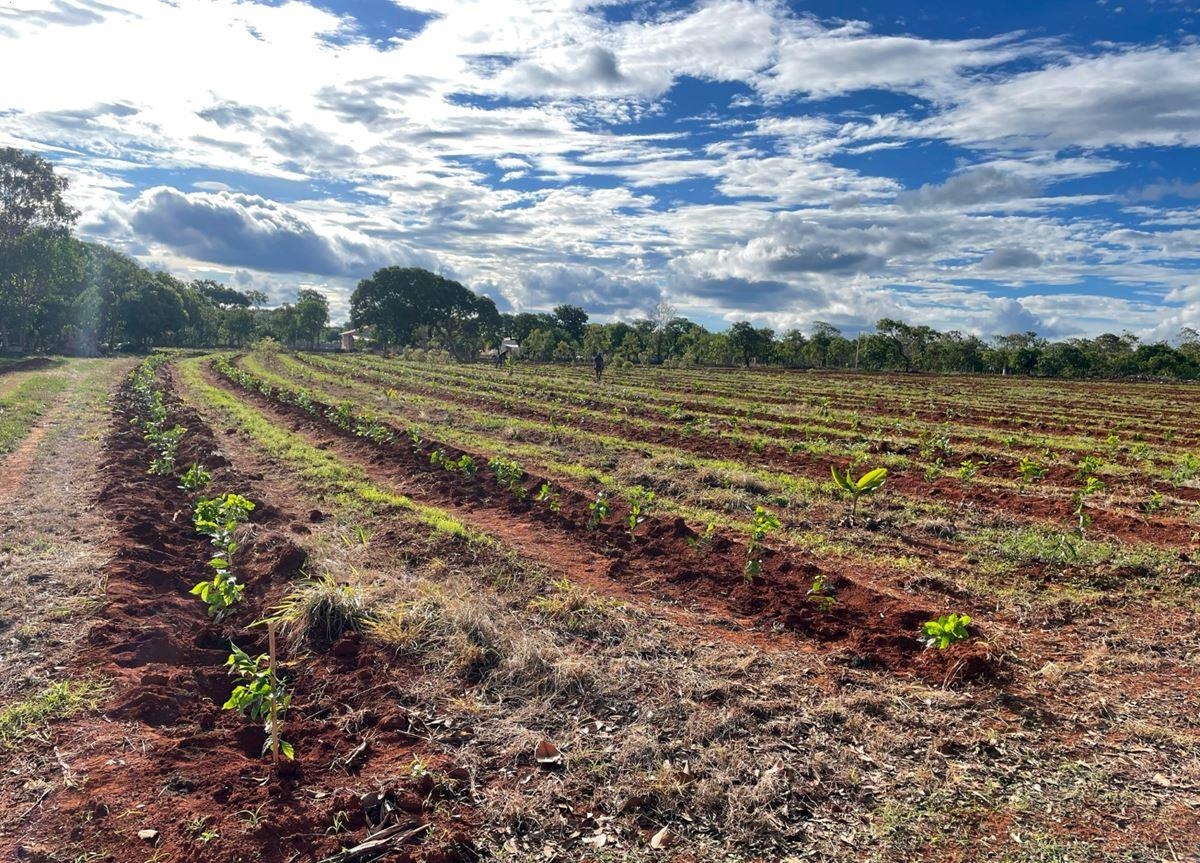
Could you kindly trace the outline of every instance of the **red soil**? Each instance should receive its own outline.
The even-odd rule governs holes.
[[[64,726],[72,742],[70,771],[87,782],[48,797],[22,826],[20,844],[11,850],[25,859],[57,860],[62,850],[106,852],[115,863],[141,863],[157,851],[173,861],[314,860],[360,841],[380,805],[366,806],[347,786],[375,786],[395,806],[391,821],[426,827],[387,859],[442,861],[460,859],[469,845],[463,826],[471,823],[462,776],[416,734],[418,724],[378,683],[413,673],[353,634],[343,636],[326,655],[284,657],[282,670],[294,698],[282,735],[295,745],[297,760],[275,768],[262,756],[263,728],[221,707],[233,687],[223,666],[232,640],[253,655],[266,649],[264,629],[246,627],[279,598],[287,581],[298,576],[306,555],[276,529],[294,520],[256,496],[254,485],[230,474],[209,430],[194,413],[174,404],[171,419],[188,427],[178,460],[182,466],[197,461],[214,471],[210,492],[236,491],[260,502],[235,558],[235,571],[246,585],[246,598],[233,618],[215,626],[188,589],[205,575],[210,546],[191,526],[191,501],[173,479],[146,474],[150,457],[137,429],[129,423],[124,394],[102,468],[110,478],[97,503],[119,527],[111,546],[106,604],[73,673],[93,673],[114,683],[103,722],[80,720]],[[437,789],[411,777],[410,766],[416,756],[453,780]],[[369,737],[370,746],[354,768],[356,780],[331,764]],[[137,837],[144,828],[160,831],[152,842]],[[220,834],[202,842],[203,830]]]
[[[558,514],[532,499],[546,478],[530,474],[523,479],[523,498],[498,484],[486,469],[487,455],[468,452],[480,466],[474,477],[430,464],[429,453],[440,448],[453,460],[465,452],[430,440],[414,451],[402,429],[393,429],[397,443],[376,446],[302,410],[249,391],[248,396],[277,416],[293,418],[295,427],[342,436],[339,454],[366,467],[373,477],[384,478],[413,497],[446,508],[516,546],[534,550],[554,536],[575,546],[566,559],[586,562],[584,566],[566,567],[570,576],[607,590],[668,597],[737,621],[776,631],[809,648],[837,652],[846,663],[937,680],[989,677],[995,673],[982,646],[959,645],[955,651],[928,651],[918,637],[920,625],[938,614],[906,597],[897,597],[871,587],[870,573],[832,572],[799,555],[767,549],[762,557],[761,572],[751,580],[743,576],[748,554],[744,543],[716,535],[709,544],[680,519],[650,516],[631,539],[624,524],[629,508],[616,500],[610,517],[594,530],[586,529],[593,494],[553,483],[561,505]],[[835,602],[827,607],[808,593],[818,575],[825,577]],[[597,555],[606,559],[608,565],[598,568],[593,562]],[[553,554],[554,563],[562,567],[565,558]]]

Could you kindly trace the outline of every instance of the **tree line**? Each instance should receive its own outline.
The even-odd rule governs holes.
[[[270,309],[260,308],[268,299],[261,291],[240,291],[211,280],[182,281],[169,273],[151,270],[116,250],[75,238],[70,231],[80,214],[63,200],[67,179],[55,174],[51,164],[37,155],[4,147],[0,151],[0,350],[23,353],[65,353],[87,355],[119,351],[141,351],[157,346],[194,347],[239,346],[267,335],[294,346],[314,345],[323,337],[330,313],[327,299],[315,290],[299,290],[297,302]]]
[[[1030,331],[986,338],[953,330],[944,332],[888,318],[878,320],[873,331],[849,336],[825,321],[780,333],[742,321],[716,333],[678,314],[663,302],[645,320],[592,324],[585,309],[564,303],[550,312],[501,314],[492,300],[447,277],[418,268],[384,267],[359,283],[351,298],[350,326],[372,328],[376,346],[383,348],[417,347],[444,350],[458,360],[472,360],[507,337],[519,341],[523,357],[537,361],[573,361],[599,353],[616,364],[723,365],[957,373],[1001,373],[1055,377],[1146,377],[1187,380],[1200,378],[1200,334],[1187,327],[1174,344],[1142,342],[1130,332],[1051,342]],[[319,291],[299,290],[297,302],[264,309],[267,297],[259,291],[241,291],[211,280],[183,281],[168,273],[149,269],[118,251],[76,239],[70,232],[79,214],[62,198],[68,184],[41,156],[0,147],[0,351],[93,354],[158,347],[240,347],[265,336],[295,347],[311,347],[338,337],[328,326],[329,303]]]
[[[726,330],[714,332],[675,313],[670,304],[661,303],[650,317],[632,322],[590,323],[587,311],[569,303],[543,313],[501,314],[489,298],[477,295],[456,282],[422,269],[389,267],[360,282],[351,299],[351,322],[355,327],[373,326],[378,347],[413,347],[443,349],[460,361],[477,357],[483,349],[496,348],[503,337],[519,341],[522,357],[536,361],[576,361],[600,353],[610,362],[637,364],[744,366],[769,365],[797,368],[952,373],[1000,373],[1070,378],[1103,377],[1146,377],[1187,380],[1200,378],[1200,334],[1184,328],[1177,347],[1163,342],[1144,344],[1130,332],[1050,342],[1031,331],[985,338],[955,330],[944,332],[887,318],[877,321],[874,331],[848,336],[827,322],[816,321],[808,333],[795,328],[780,334],[742,320]]]

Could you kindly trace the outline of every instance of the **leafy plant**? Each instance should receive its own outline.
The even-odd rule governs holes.
[[[781,528],[781,522],[776,516],[759,504],[755,509],[751,524],[750,537],[747,546],[747,561],[745,567],[745,577],[749,580],[761,573],[762,554],[766,537],[773,531]]]
[[[959,478],[964,484],[968,483],[978,474],[980,467],[976,462],[970,459],[965,459],[960,464],[956,472]]]
[[[222,707],[238,711],[254,721],[263,721],[268,739],[264,742],[263,755],[269,751],[272,727],[272,715],[276,724],[282,724],[282,718],[291,701],[291,694],[286,692],[283,681],[276,677],[270,667],[268,654],[251,657],[231,642],[232,652],[225,664],[229,669],[229,675],[240,681]],[[280,754],[289,759],[294,759],[294,747],[290,743],[280,740]]]
[[[234,535],[238,525],[247,520],[255,505],[245,497],[231,492],[222,496],[198,501],[194,509],[193,523],[199,533],[209,536],[212,543],[217,549],[208,564],[214,571],[213,577],[195,585],[190,592],[206,603],[209,615],[220,621],[230,609],[241,601],[244,589],[232,572],[232,558],[238,546]]]
[[[586,525],[588,530],[594,530],[612,513],[612,507],[608,500],[606,492],[600,491],[592,502],[588,504],[589,517]]]
[[[1078,533],[1082,536],[1086,527],[1091,523],[1091,517],[1085,513],[1086,498],[1097,493],[1104,488],[1104,483],[1094,476],[1087,476],[1081,488],[1077,490],[1073,496],[1073,501],[1075,505],[1074,513],[1078,518]]]
[[[527,493],[522,483],[525,475],[523,470],[516,461],[494,456],[487,464],[495,477],[498,484],[510,491],[520,499],[524,499]]]
[[[1100,459],[1094,455],[1088,455],[1081,459],[1077,467],[1077,478],[1082,481],[1097,473],[1102,465]]]
[[[546,502],[551,512],[558,514],[561,510],[561,502],[558,494],[553,492],[552,487],[549,482],[543,482],[535,498],[537,502]]]
[[[1165,505],[1165,499],[1161,492],[1157,490],[1152,490],[1150,494],[1141,506],[1143,513],[1148,516],[1163,509]]]
[[[1018,471],[1020,479],[1020,486],[1022,489],[1030,483],[1041,479],[1045,477],[1047,473],[1047,468],[1035,461],[1024,456],[1019,463],[1018,467]]]
[[[630,512],[627,518],[627,522],[630,538],[634,537],[637,526],[644,522],[655,500],[655,493],[640,486],[637,486],[630,490],[629,496]]]
[[[824,573],[818,573],[815,577],[810,588],[806,592],[806,597],[815,603],[823,610],[828,610],[834,606],[837,601],[832,595],[833,589]]]
[[[968,614],[951,613],[923,623],[923,631],[927,645],[939,649],[945,649],[951,644],[966,640],[969,636],[968,627],[973,619]]]
[[[180,488],[190,493],[193,493],[204,490],[208,485],[211,479],[210,473],[200,466],[194,463],[180,478]]]
[[[876,491],[883,486],[886,480],[887,468],[876,468],[865,473],[858,480],[854,480],[848,466],[844,474],[840,474],[836,467],[831,467],[831,473],[836,484],[845,492],[850,495],[852,502],[851,518],[855,518],[859,498]]]

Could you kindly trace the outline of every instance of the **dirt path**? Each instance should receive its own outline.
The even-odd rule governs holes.
[[[102,545],[112,529],[92,506],[101,481],[95,467],[99,457],[101,438],[110,423],[105,398],[132,363],[116,361],[70,369],[74,381],[14,452],[0,462],[0,589],[5,599],[0,615],[0,700],[6,701],[44,686],[86,632],[97,604],[105,553]]]

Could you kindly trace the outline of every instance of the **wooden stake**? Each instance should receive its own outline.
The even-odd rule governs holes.
[[[275,620],[268,620],[269,653],[269,667],[272,692],[270,708],[270,723],[271,747],[273,762],[277,764],[279,759],[279,737],[277,725],[277,698],[276,651]]]

